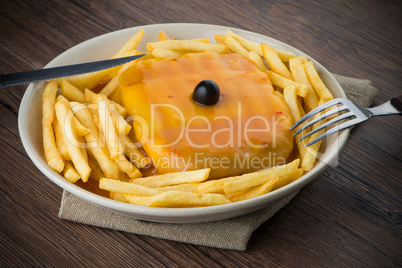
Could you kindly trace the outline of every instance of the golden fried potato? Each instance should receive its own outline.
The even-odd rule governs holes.
[[[44,90],[43,97],[42,114],[43,112],[42,120],[43,142],[45,155],[47,162],[51,168],[60,173],[63,171],[65,165],[56,144],[54,132],[52,125],[55,116],[54,105],[58,88],[57,87],[57,81],[50,81],[46,86]]]

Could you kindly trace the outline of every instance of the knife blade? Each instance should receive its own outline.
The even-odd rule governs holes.
[[[98,71],[118,66],[129,62],[139,58],[146,54],[142,54],[140,55],[130,56],[121,58],[98,61],[91,62],[57,67],[47,68],[36,70],[21,72],[5,74],[0,75],[0,87],[4,87],[46,80],[70,76]]]

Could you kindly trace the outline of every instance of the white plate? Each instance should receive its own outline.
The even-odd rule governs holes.
[[[87,191],[69,182],[49,167],[46,162],[43,150],[42,141],[41,120],[42,112],[41,107],[44,82],[29,84],[23,97],[19,111],[19,131],[24,148],[33,162],[43,174],[63,189],[87,201],[108,209],[144,220],[159,222],[180,223],[215,221],[249,213],[267,206],[299,190],[304,186],[311,182],[318,176],[334,161],[345,144],[349,134],[349,129],[326,140],[328,146],[314,169],[292,183],[265,195],[248,200],[230,204],[209,207],[191,208],[151,208],[124,203],[105,198]],[[220,26],[200,24],[163,24],[142,26],[125,29],[99,36],[84,42],[64,52],[49,63],[46,67],[51,67],[98,60],[109,58],[131,37],[140,29],[145,29],[145,35],[138,49],[144,49],[147,42],[157,40],[159,31],[163,30],[167,35],[178,39],[201,38],[207,37],[214,41],[213,34],[225,34],[229,29],[253,41],[266,43],[278,48],[292,52],[297,55],[304,55],[314,62],[318,72],[327,86],[335,97],[346,97],[340,85],[330,73],[321,65],[300,51],[277,40],[258,34],[243,30]]]

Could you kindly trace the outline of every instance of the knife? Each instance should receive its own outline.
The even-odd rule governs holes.
[[[0,87],[4,87],[46,80],[70,76],[98,71],[118,66],[129,62],[139,58],[146,54],[142,54],[138,55],[120,58],[77,64],[58,67],[48,68],[37,70],[5,74],[0,75]]]

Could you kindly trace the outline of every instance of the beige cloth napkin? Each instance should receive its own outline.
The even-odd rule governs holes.
[[[59,213],[60,218],[90,225],[133,233],[139,235],[145,235],[153,237],[181,242],[226,249],[239,250],[246,250],[248,242],[252,234],[259,226],[270,218],[290,201],[297,193],[278,201],[274,204],[252,213],[234,218],[219,221],[204,223],[180,224],[173,224],[149,222],[140,220],[105,209],[83,200],[65,191],[64,190],[62,197]],[[367,80],[346,77],[339,75],[334,75],[343,88],[349,99],[365,107],[369,107],[377,94],[377,89],[371,85],[371,81]]]

